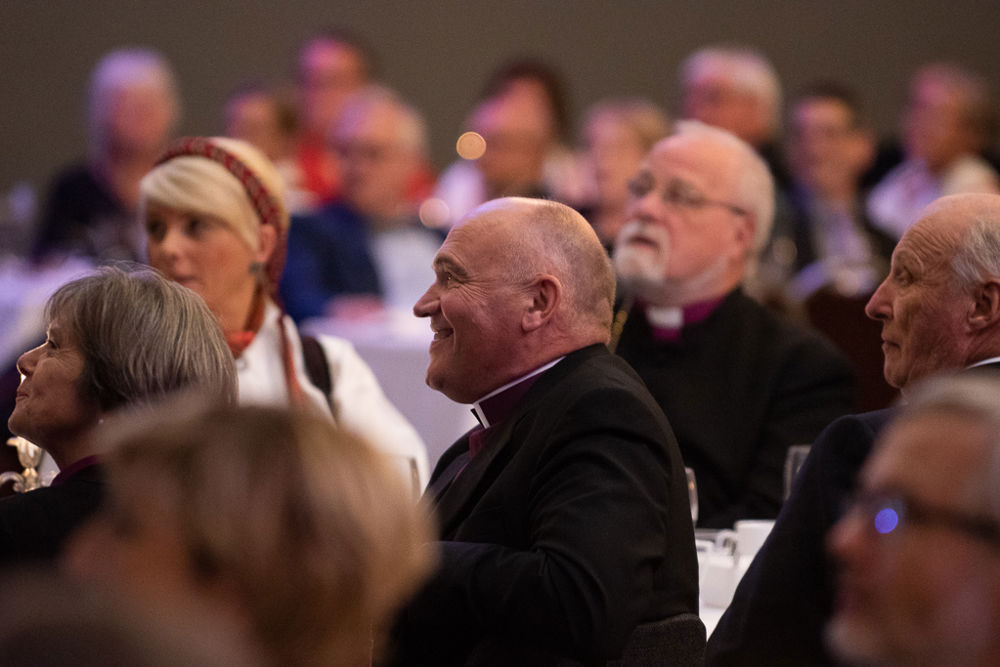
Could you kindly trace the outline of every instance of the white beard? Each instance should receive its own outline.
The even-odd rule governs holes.
[[[684,279],[669,277],[672,248],[670,233],[662,226],[631,220],[623,228],[617,238],[613,255],[613,263],[623,290],[654,305],[679,306],[704,298],[704,293],[708,287],[718,282],[728,269],[728,260],[722,254],[699,274]],[[633,244],[628,241],[637,236],[642,236],[653,242],[654,247],[647,243]]]

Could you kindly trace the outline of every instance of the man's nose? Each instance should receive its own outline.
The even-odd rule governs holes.
[[[885,320],[889,318],[891,314],[891,301],[889,293],[888,277],[878,287],[865,306],[865,313],[870,319],[877,320]]]
[[[431,285],[413,306],[413,312],[416,317],[429,317],[436,311],[438,302],[435,286]]]

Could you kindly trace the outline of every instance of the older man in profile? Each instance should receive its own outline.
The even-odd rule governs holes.
[[[744,518],[773,518],[778,513],[783,493],[783,467],[789,446],[810,442],[832,420],[853,410],[851,376],[847,362],[819,335],[776,316],[744,294],[740,285],[752,273],[757,254],[768,237],[773,213],[773,182],[765,164],[747,144],[725,131],[689,120],[678,124],[676,133],[655,144],[630,186],[629,220],[617,239],[614,256],[625,300],[616,320],[617,353],[634,367],[671,421],[686,464],[695,471],[699,497],[699,527],[725,528]]]
[[[395,664],[554,664],[564,657],[598,665],[621,654],[637,625],[687,614],[697,625],[697,567],[683,464],[666,418],[633,371],[607,350],[615,283],[611,264],[589,223],[569,207],[550,201],[507,198],[484,203],[451,232],[434,260],[435,281],[413,308],[418,317],[428,317],[434,332],[426,383],[457,402],[471,403],[481,425],[455,443],[440,460],[426,495],[436,506],[440,529],[441,569],[400,618],[396,633]]]
[[[918,381],[937,373],[961,370],[989,373],[1000,364],[1000,195],[966,194],[941,198],[925,209],[920,219],[906,232],[893,253],[890,273],[866,305],[867,315],[881,322],[886,382],[904,391]],[[823,538],[838,516],[876,437],[894,411],[889,409],[845,417],[834,422],[818,437],[770,537],[747,572],[709,644],[708,665],[792,665],[833,663],[820,638],[833,605],[832,570],[824,554]]]
[[[968,376],[934,380],[912,392],[862,468],[858,487],[846,511],[829,536],[828,549],[838,567],[836,611],[827,627],[827,639],[836,656],[853,664],[964,666],[1000,664],[1000,470],[1000,379]]]

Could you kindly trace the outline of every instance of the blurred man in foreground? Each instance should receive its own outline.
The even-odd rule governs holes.
[[[995,377],[946,378],[921,386],[901,408],[863,468],[849,508],[828,537],[828,550],[838,566],[836,611],[827,628],[827,639],[837,656],[852,663],[887,665],[994,665],[1000,663],[1000,472],[1000,381]]]

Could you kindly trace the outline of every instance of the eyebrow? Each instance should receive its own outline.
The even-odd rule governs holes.
[[[448,257],[442,257],[440,256],[435,258],[434,263],[434,269],[439,272],[446,271],[453,274],[460,279],[467,277],[466,271],[453,260]]]

